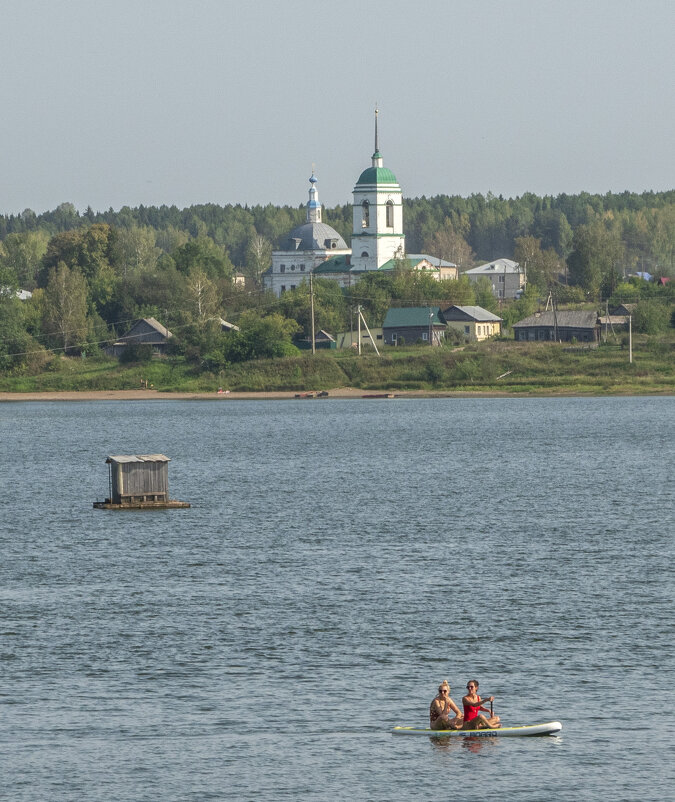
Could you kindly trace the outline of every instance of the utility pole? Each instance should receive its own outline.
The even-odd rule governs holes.
[[[375,342],[375,340],[372,335],[361,310],[361,307],[359,307],[359,311],[360,321],[362,320],[367,332],[372,345],[377,355],[380,356],[380,353]],[[360,345],[360,337],[359,339],[359,347]],[[360,328],[360,322],[359,326]]]
[[[629,362],[631,365],[633,360],[632,357],[632,315],[629,315]]]
[[[315,329],[314,306],[313,281],[313,274],[310,272],[309,278],[310,288],[311,317],[311,326],[312,348],[312,353],[315,354],[316,352],[315,337]]]
[[[358,355],[361,356],[361,307],[359,304],[357,307],[357,315],[358,329],[357,333],[358,351]]]

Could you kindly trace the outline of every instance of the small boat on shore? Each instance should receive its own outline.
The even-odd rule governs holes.
[[[504,727],[493,729],[463,730],[433,730],[426,728],[402,727],[398,726],[393,728],[392,734],[399,735],[419,735],[447,737],[477,737],[481,738],[488,737],[513,737],[554,735],[562,730],[562,724],[558,720],[539,724],[513,727]]]

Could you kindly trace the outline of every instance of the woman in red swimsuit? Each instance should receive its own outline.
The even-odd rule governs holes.
[[[430,729],[435,730],[460,729],[462,724],[462,717],[459,709],[449,695],[450,687],[446,679],[444,680],[439,687],[437,696],[431,701],[429,714],[430,716]],[[455,716],[451,719],[449,717],[449,711],[455,712]]]
[[[468,694],[462,699],[464,711],[464,722],[462,726],[463,730],[472,730],[490,728],[499,728],[501,725],[499,716],[493,715],[489,717],[484,716],[480,711],[490,712],[487,708],[483,706],[483,702],[493,702],[495,697],[491,696],[483,700],[478,694],[479,684],[477,680],[470,680],[467,685]]]

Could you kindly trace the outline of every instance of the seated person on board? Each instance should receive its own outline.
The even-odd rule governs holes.
[[[434,730],[460,729],[462,724],[462,716],[459,709],[449,695],[450,687],[445,679],[438,688],[438,695],[431,701],[429,714],[430,716],[430,728]],[[449,714],[450,710],[455,713],[454,717],[450,719]]]
[[[490,729],[501,727],[500,717],[492,714],[488,717],[484,716],[480,711],[490,712],[487,708],[483,706],[483,702],[493,702],[495,697],[491,696],[483,700],[478,694],[478,690],[479,684],[477,680],[470,680],[467,685],[468,694],[462,698],[464,712],[462,730]]]

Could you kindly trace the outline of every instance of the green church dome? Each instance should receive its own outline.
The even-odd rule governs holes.
[[[370,167],[363,171],[358,180],[356,185],[371,184],[398,184],[396,177],[390,169],[383,167]]]

